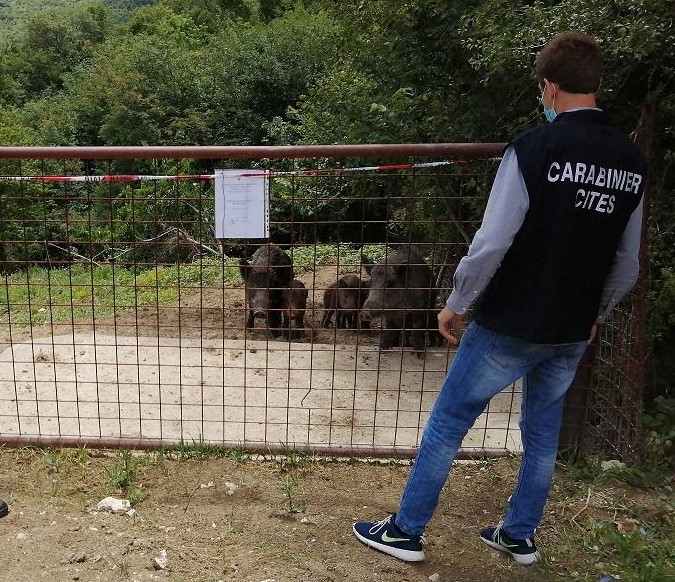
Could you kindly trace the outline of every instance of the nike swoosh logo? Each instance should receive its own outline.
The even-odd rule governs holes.
[[[499,545],[506,548],[514,548],[518,547],[519,544],[509,544],[505,543],[500,537],[499,541]]]
[[[385,531],[381,536],[382,541],[387,543],[398,542],[410,541],[410,539],[408,538],[402,538],[390,537]]]

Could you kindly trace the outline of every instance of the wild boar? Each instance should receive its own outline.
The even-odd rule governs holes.
[[[383,330],[380,342],[380,349],[388,349],[395,346],[410,344],[419,358],[422,356],[426,343],[426,331],[429,324],[429,314],[435,300],[435,292],[432,271],[417,249],[410,246],[399,247],[394,255],[390,256],[375,264],[367,256],[362,256],[362,264],[371,277],[370,291],[362,308],[374,315],[381,315],[383,319]]]
[[[334,315],[336,328],[356,328],[359,309],[361,305],[360,301],[361,295],[361,280],[357,275],[349,274],[341,277],[335,282],[329,285],[324,291],[323,300],[324,311],[321,322],[321,327],[329,327],[332,321]]]
[[[288,333],[288,338],[304,336],[304,318],[307,305],[308,291],[304,284],[297,279],[293,279],[288,289],[284,289],[282,293],[282,327]]]
[[[245,284],[245,298],[248,309],[246,328],[254,329],[256,319],[265,320],[268,328],[273,336],[280,336],[283,304],[283,290],[289,288],[294,275],[292,261],[289,255],[278,246],[273,244],[266,244],[259,247],[252,256],[250,262],[243,258],[240,261],[240,272]]]

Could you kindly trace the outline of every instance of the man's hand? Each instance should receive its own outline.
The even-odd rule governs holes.
[[[439,331],[448,341],[451,345],[457,345],[459,342],[457,335],[463,325],[463,315],[458,314],[446,306],[439,312],[437,317],[438,321],[438,327]]]

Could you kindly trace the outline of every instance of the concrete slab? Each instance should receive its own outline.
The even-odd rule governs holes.
[[[12,345],[0,353],[0,435],[112,438],[118,437],[160,439],[167,442],[258,443],[303,446],[416,446],[452,355],[443,349],[429,349],[424,360],[402,351],[380,352],[376,346],[340,345],[276,341],[120,336],[92,333],[76,333],[44,337]],[[465,439],[463,448],[521,450],[518,426],[521,388],[518,382],[494,398]]]

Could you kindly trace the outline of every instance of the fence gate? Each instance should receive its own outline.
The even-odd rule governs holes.
[[[256,451],[299,449],[333,455],[412,456],[453,352],[434,330],[435,315],[450,291],[452,274],[479,224],[503,144],[421,144],[409,145],[218,148],[207,147],[143,148],[0,148],[0,442],[147,448],[182,443],[210,443]],[[463,442],[463,455],[501,454],[519,450],[520,385],[516,383],[493,400]],[[394,277],[383,292],[370,284],[372,262]]]

